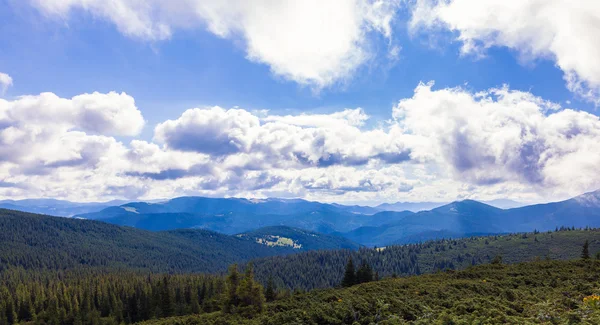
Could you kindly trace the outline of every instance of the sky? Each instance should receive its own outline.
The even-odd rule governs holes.
[[[344,203],[372,204],[401,201],[433,201],[510,199],[523,202],[544,202],[567,198],[600,188],[600,122],[598,110],[600,99],[600,2],[556,0],[367,0],[283,1],[205,0],[0,0],[0,199],[53,198],[75,201],[146,200],[191,195],[218,197],[280,197]]]

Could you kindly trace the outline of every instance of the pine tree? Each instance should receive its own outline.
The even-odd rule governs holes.
[[[242,315],[246,317],[251,317],[262,312],[264,308],[265,297],[264,295],[262,286],[254,280],[253,266],[250,262],[246,267],[245,274],[238,287],[237,293],[239,298],[239,310]]]
[[[235,312],[235,307],[239,305],[238,288],[240,280],[240,276],[238,270],[237,264],[233,264],[235,265],[230,266],[228,275],[226,279],[226,285],[225,296],[223,300],[223,312],[227,313],[231,313]]]
[[[275,292],[274,285],[272,277],[269,277],[268,281],[267,282],[267,286],[265,290],[265,297],[267,302],[270,302],[275,300]]]
[[[369,282],[373,280],[373,275],[372,270],[369,264],[363,262],[357,272],[355,280],[357,284]]]
[[[6,300],[6,308],[5,313],[8,324],[13,324],[17,322],[17,316],[13,300],[9,298],[9,299]]]
[[[351,256],[348,260],[345,271],[343,279],[341,285],[344,287],[349,287],[355,284],[356,284],[356,277],[354,265]]]
[[[581,258],[586,260],[590,258],[589,249],[589,244],[588,240],[586,240],[583,246],[581,257]]]
[[[161,291],[161,303],[162,317],[166,317],[174,315],[174,305],[169,286],[169,284],[167,276],[164,276]]]

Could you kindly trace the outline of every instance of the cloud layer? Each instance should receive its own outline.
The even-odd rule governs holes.
[[[553,0],[549,1],[527,0],[517,1],[495,0],[486,1],[472,0],[418,0],[414,6],[410,26],[413,32],[423,30],[429,31],[443,29],[457,33],[457,38],[462,44],[462,54],[484,55],[486,49],[496,46],[508,47],[517,51],[521,60],[529,61],[540,58],[553,60],[563,72],[568,88],[585,99],[600,104],[600,61],[596,59],[600,56],[600,30],[599,26],[600,16],[600,1],[585,1]]]
[[[539,199],[540,195],[549,197],[573,195],[600,187],[600,177],[596,170],[600,162],[600,119],[596,115],[562,107],[526,92],[511,90],[505,87],[473,93],[462,88],[435,89],[432,83],[418,85],[411,97],[400,100],[391,110],[391,119],[374,127],[366,127],[369,116],[360,108],[343,110],[335,113],[287,115],[258,114],[239,108],[206,107],[189,109],[175,119],[155,125],[153,142],[134,139],[144,125],[144,120],[132,97],[124,93],[93,93],[63,99],[49,92],[0,102],[0,197],[54,197],[88,201],[117,198],[146,199],[185,195],[250,196],[254,197],[279,196],[304,197],[310,199],[361,202],[404,200],[452,200],[478,194],[481,199],[508,197],[519,199]],[[116,138],[132,137],[124,143]]]
[[[114,0],[109,3],[103,0],[28,0],[46,16],[67,20],[74,11],[85,11],[98,18],[108,20],[117,26],[119,31],[127,36],[150,41],[159,41],[169,39],[176,29],[205,28],[217,36],[235,41],[242,40],[249,60],[268,65],[275,75],[318,90],[346,80],[352,76],[357,69],[377,55],[368,36],[375,33],[388,39],[390,54],[398,53],[399,47],[393,45],[391,25],[399,5],[399,0],[373,0],[323,1],[315,0],[295,1],[291,0],[277,1],[262,0],[256,1],[232,0],[221,1],[199,0],[184,0],[172,1],[152,0],[144,1]]]
[[[8,87],[12,86],[13,82],[11,76],[5,73],[0,72],[0,94],[4,94],[8,88]]]
[[[565,109],[526,92],[512,91],[507,87],[489,90],[473,94],[460,88],[432,90],[432,83],[418,85],[412,98],[401,100],[392,112],[405,131],[421,138],[425,146],[415,149],[415,153],[435,161],[441,166],[448,167],[456,179],[462,179],[472,184],[483,185],[512,182],[547,188],[566,187],[573,190],[592,189],[600,185],[595,166],[600,165],[600,150],[593,145],[600,140],[600,122],[599,117],[586,112]]]

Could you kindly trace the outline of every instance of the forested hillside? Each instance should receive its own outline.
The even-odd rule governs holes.
[[[127,269],[141,269],[156,272],[216,272],[225,270],[230,264],[258,257],[294,252],[292,248],[264,246],[244,239],[204,230],[194,229],[177,230],[165,232],[153,232],[125,227],[121,227],[96,221],[53,217],[0,209],[0,270],[13,266],[39,270],[61,270],[82,267],[118,268]]]
[[[240,324],[423,324],[600,324],[600,261],[575,261],[542,261],[512,265],[492,264],[477,266],[460,272],[450,271],[427,275],[370,282],[343,289],[318,290],[305,294],[300,294],[266,304],[265,311],[250,318],[233,313],[216,312],[208,314],[149,321],[143,324],[151,325],[174,324],[185,325]]]
[[[527,300],[536,289],[541,294],[554,295],[558,287],[545,288],[526,272],[545,270],[549,264],[563,272],[581,272],[582,263],[541,263],[546,260],[575,259],[581,256],[583,243],[588,243],[585,255],[595,256],[600,250],[600,230],[564,228],[554,231],[431,241],[425,243],[353,250],[320,250],[282,256],[267,256],[297,251],[294,247],[259,244],[256,240],[275,232],[286,238],[295,237],[297,241],[311,239],[313,244],[326,245],[319,240],[333,240],[327,236],[288,227],[267,228],[252,234],[229,236],[203,230],[188,229],[163,232],[152,232],[94,221],[51,217],[0,209],[0,314],[0,323],[93,324],[119,324],[173,316],[202,313],[206,316],[177,319],[178,322],[236,324],[240,322],[286,323],[295,315],[308,323],[348,323],[348,309],[361,324],[398,314],[401,319],[386,318],[392,323],[421,320],[433,321],[458,319],[468,321],[495,319],[509,322],[531,320],[530,308],[538,308],[542,299]],[[342,282],[349,259],[354,260],[356,282],[461,269],[477,264],[508,263],[537,260],[534,266],[488,267],[481,272],[509,272],[484,277],[501,284],[508,275],[518,278],[525,287],[514,287],[515,293],[506,293],[508,301],[484,301],[498,292],[477,287],[464,279],[441,275],[412,278],[401,282],[387,281],[360,285],[341,291],[317,291],[304,295],[300,293],[308,289],[334,287],[354,282]],[[252,259],[254,272],[224,277],[220,275],[192,274],[187,272],[222,272],[229,264]],[[572,284],[585,278],[578,273],[579,278],[568,285],[561,274],[555,277],[563,290],[578,290],[573,295],[587,294],[591,289]],[[399,283],[409,283],[434,299],[419,296],[412,302],[403,300],[403,290],[413,290],[409,284],[393,287]],[[455,295],[469,294],[470,290],[481,290],[479,298],[467,301],[460,305],[448,305]],[[440,287],[464,285],[438,299],[437,287],[429,284],[437,282]],[[328,292],[345,301],[351,301],[353,305],[338,309]],[[263,290],[267,300],[276,302],[267,305],[267,312],[261,315]],[[237,312],[225,315],[222,310],[237,310],[253,320],[242,320]],[[598,262],[587,261],[591,274],[595,274]],[[498,312],[480,312],[476,318],[471,311],[490,309]],[[566,315],[564,310],[556,309],[557,320]],[[588,320],[592,313],[573,315]],[[384,314],[384,308],[396,309],[392,314]],[[249,270],[248,265],[241,265],[240,270]],[[367,295],[355,290],[367,290]],[[355,293],[363,296],[350,298]]]
[[[256,230],[238,234],[237,237],[243,238],[260,243],[264,245],[275,247],[290,247],[298,251],[304,251],[330,249],[358,249],[360,245],[345,238],[337,236],[324,234],[286,226],[273,226],[260,228]]]
[[[490,262],[497,256],[501,256],[504,262],[511,263],[530,261],[537,259],[554,259],[565,260],[579,257],[581,246],[588,239],[592,256],[600,251],[600,229],[576,230],[569,228],[562,228],[557,231],[540,233],[541,232],[431,241],[419,244],[401,245],[375,249],[363,248],[357,251],[344,250],[324,251],[313,251],[285,256],[278,256],[258,259],[253,261],[258,279],[265,284],[270,276],[278,286],[299,289],[325,288],[335,286],[341,282],[347,259],[352,258],[357,265],[364,263],[369,265],[382,277],[395,275],[404,276],[428,273],[446,269],[463,269],[469,266]]]
[[[123,270],[119,272],[107,272],[96,269],[81,269],[66,271],[25,271],[21,269],[13,269],[0,273],[0,325],[17,323],[65,325],[70,324],[112,324],[131,323],[154,318],[183,315],[220,310],[220,297],[224,288],[224,279],[220,276],[197,274],[173,275],[140,273]]]

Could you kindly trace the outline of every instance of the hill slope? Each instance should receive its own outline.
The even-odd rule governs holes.
[[[506,263],[515,263],[547,258],[565,260],[579,257],[583,243],[589,239],[591,255],[600,252],[600,229],[593,230],[575,230],[552,232],[502,235],[449,240],[430,241],[425,243],[386,247],[377,249],[363,248],[357,251],[344,250],[326,251],[313,251],[290,255],[261,258],[253,261],[256,277],[264,283],[271,276],[280,287],[307,289],[333,287],[341,282],[347,259],[352,257],[356,264],[367,263],[381,276],[389,276],[393,275],[406,276],[433,272],[445,269],[463,269],[475,264],[489,263],[495,256],[500,255]]]
[[[448,204],[429,211],[424,211],[396,218],[394,222],[392,216],[402,212],[387,212],[390,222],[376,227],[368,227],[358,228],[350,232],[343,234],[347,238],[368,246],[380,246],[393,243],[402,244],[439,238],[458,237],[463,237],[474,234],[486,234],[506,232],[499,216],[505,211],[473,200],[466,200]]]
[[[177,230],[165,232],[153,232],[131,228],[117,226],[96,221],[45,216],[9,210],[0,209],[0,268],[11,266],[19,266],[29,269],[66,269],[84,266],[89,267],[112,267],[147,269],[156,272],[212,272],[225,270],[229,264],[259,257],[293,252],[293,249],[282,247],[273,248],[244,239],[204,230]]]
[[[289,247],[299,251],[330,249],[358,249],[360,245],[342,237],[312,232],[297,228],[282,226],[270,226],[236,235],[237,237],[244,238],[268,246],[276,246]]]
[[[207,314],[149,321],[143,324],[207,324],[422,324],[596,324],[600,323],[600,310],[584,302],[584,297],[595,294],[600,286],[600,262],[571,261],[567,262],[546,261],[513,265],[487,265],[475,267],[459,272],[452,272],[371,282],[344,289],[321,290],[294,296],[267,304],[265,312],[250,319],[220,312]]]

